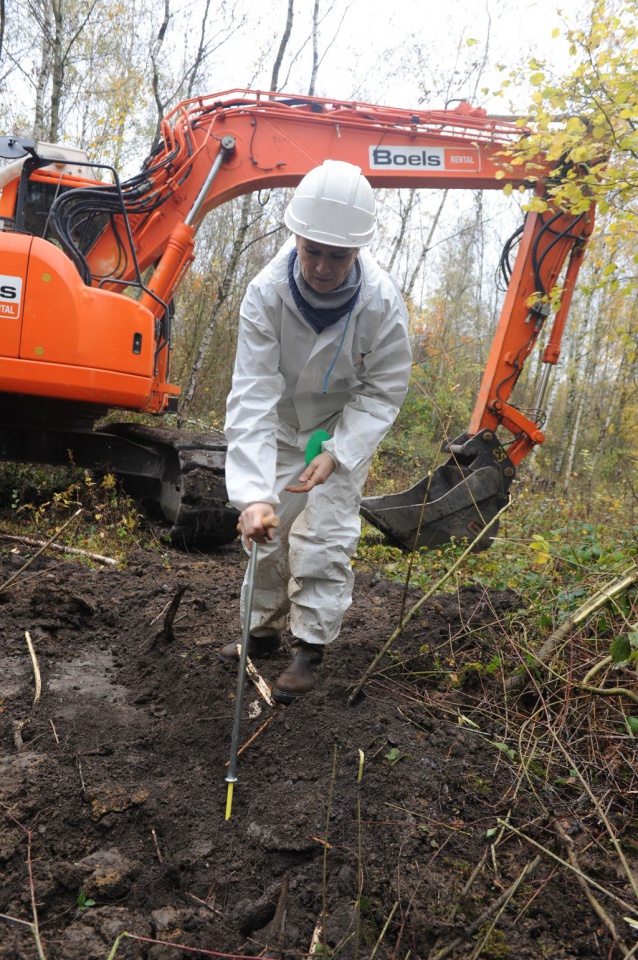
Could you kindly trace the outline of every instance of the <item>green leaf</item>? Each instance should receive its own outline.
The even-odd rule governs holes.
[[[638,717],[632,716],[626,717],[627,726],[631,734],[634,736],[638,735]]]
[[[631,655],[631,644],[629,638],[625,636],[619,636],[614,640],[610,646],[610,655],[615,663],[621,663],[627,661]]]
[[[90,907],[95,906],[96,901],[87,897],[85,891],[81,890],[79,893],[77,901],[77,905],[80,910],[84,910]]]

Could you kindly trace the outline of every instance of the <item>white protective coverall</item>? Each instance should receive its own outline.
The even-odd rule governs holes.
[[[317,335],[297,309],[288,282],[288,260],[294,244],[294,237],[249,285],[241,309],[237,351],[225,426],[227,441],[226,478],[229,500],[240,511],[256,501],[271,503],[281,522],[272,541],[260,547],[254,587],[251,632],[256,637],[282,632],[289,612],[291,635],[308,643],[327,644],[335,639],[351,600],[354,579],[349,562],[360,537],[359,507],[366,478],[375,451],[395,419],[408,387],[411,365],[406,308],[394,281],[363,247],[358,255],[362,273],[360,294],[351,313]],[[285,492],[285,486],[296,482],[305,468],[305,446],[313,431],[326,430],[332,438],[322,444],[337,466],[324,485],[315,486],[308,494]]]

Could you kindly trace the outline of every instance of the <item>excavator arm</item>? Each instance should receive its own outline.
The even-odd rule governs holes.
[[[518,464],[545,439],[542,429],[550,365],[556,365],[560,356],[560,344],[581,261],[594,224],[594,211],[576,216],[549,209],[542,213],[532,212],[527,215],[516,260],[512,269],[500,317],[468,431],[445,445],[450,459],[406,492],[364,499],[361,513],[401,547],[436,547],[451,540],[477,540],[476,550],[488,548],[499,526],[493,522],[485,536],[479,535],[507,502]],[[560,302],[542,358],[545,366],[533,410],[526,414],[512,403],[511,395],[546,321],[551,317],[550,300],[562,279]]]
[[[448,444],[449,461],[407,492],[363,501],[362,512],[394,541],[407,548],[476,536],[505,501],[519,462],[542,440],[542,393],[533,412],[524,413],[512,403],[511,394],[555,302],[560,302],[543,359],[550,366],[558,361],[562,333],[582,256],[593,225],[593,210],[579,217],[551,208],[552,167],[541,157],[524,164],[508,164],[507,152],[527,131],[464,103],[448,111],[409,110],[342,101],[234,90],[181,103],[162,123],[160,143],[136,177],[122,183],[109,167],[111,183],[85,158],[57,164],[32,142],[11,140],[2,156],[26,158],[19,180],[5,182],[0,207],[5,226],[0,233],[0,251],[17,275],[28,260],[30,272],[20,275],[21,304],[26,305],[20,334],[0,348],[4,355],[5,391],[159,414],[180,389],[170,382],[171,301],[193,258],[197,230],[208,211],[231,199],[259,189],[296,185],[308,171],[328,158],[357,163],[374,187],[501,190],[504,184],[530,188],[547,203],[546,211],[527,214],[514,264],[505,263],[507,294],[468,432]],[[50,196],[45,227],[37,232],[28,226],[39,196]],[[54,330],[49,321],[51,296],[54,291],[59,314]],[[499,440],[500,428],[510,435]]]

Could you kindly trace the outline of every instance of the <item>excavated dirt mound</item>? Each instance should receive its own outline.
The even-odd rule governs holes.
[[[507,819],[550,848],[557,838],[549,823],[558,817],[577,842],[579,813],[557,789],[525,780],[504,749],[502,728],[472,711],[478,699],[470,681],[440,687],[441,664],[452,661],[460,644],[473,661],[490,662],[490,626],[518,603],[511,592],[484,594],[476,587],[434,598],[422,606],[352,706],[348,696],[400,619],[403,587],[360,572],[340,641],[328,651],[320,683],[310,696],[287,708],[268,706],[247,682],[240,743],[261,732],[239,757],[231,816],[226,820],[227,771],[234,711],[237,668],[217,661],[215,647],[239,636],[238,602],[245,557],[236,543],[208,557],[138,551],[126,568],[102,568],[50,559],[37,562],[0,594],[0,721],[1,725],[0,958],[26,960],[39,956],[31,924],[35,902],[43,955],[49,960],[93,960],[231,955],[299,958],[327,947],[327,956],[373,958],[467,957],[564,960],[617,957],[608,929],[587,903],[577,879],[513,833],[498,835],[498,818]],[[581,867],[624,897],[627,893],[602,839],[581,852]],[[285,651],[255,665],[270,683],[289,661]],[[3,584],[25,562],[26,550],[2,557]],[[501,681],[480,673],[481,697],[503,698]],[[41,697],[34,703],[35,677],[26,639],[28,630],[41,674]],[[605,907],[622,929],[622,908],[605,900]],[[171,631],[169,609],[184,587]],[[420,596],[410,590],[408,607]]]

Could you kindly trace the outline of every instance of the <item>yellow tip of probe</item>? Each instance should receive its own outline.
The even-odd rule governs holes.
[[[226,808],[225,819],[228,820],[230,819],[231,813],[233,793],[234,782],[229,781],[228,785],[227,796]]]

